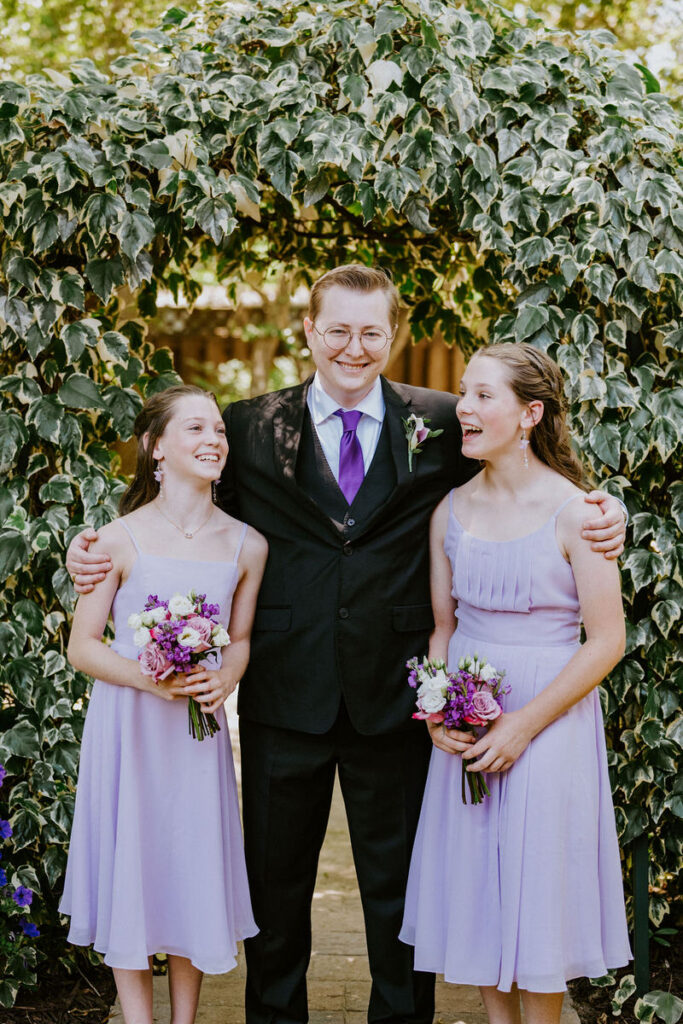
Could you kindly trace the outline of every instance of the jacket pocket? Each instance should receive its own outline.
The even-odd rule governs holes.
[[[269,607],[257,608],[254,621],[253,631],[270,631],[283,632],[289,630],[291,623],[291,606],[283,607]]]
[[[392,619],[393,629],[398,632],[419,631],[431,631],[434,626],[433,612],[430,604],[421,604],[419,605],[400,606],[392,608]]]

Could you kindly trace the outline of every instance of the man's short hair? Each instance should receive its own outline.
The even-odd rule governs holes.
[[[320,311],[322,296],[325,291],[335,285],[364,293],[368,293],[379,290],[387,295],[389,302],[389,319],[393,327],[398,323],[399,293],[388,273],[381,269],[355,264],[350,264],[333,268],[315,282],[311,289],[309,304],[309,317],[314,321]]]

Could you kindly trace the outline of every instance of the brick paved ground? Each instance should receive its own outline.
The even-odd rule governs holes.
[[[360,899],[357,888],[341,795],[337,788],[325,843],[322,850],[313,908],[313,952],[308,977],[310,1024],[365,1024],[370,983]],[[231,974],[205,977],[196,1024],[240,1024],[244,1021],[243,996],[245,970],[243,953],[240,953],[239,965]],[[466,986],[449,985],[437,980],[436,999],[436,1021],[442,1024],[488,1024],[477,989]],[[158,977],[155,981],[155,1023],[169,1024],[170,1018],[166,979]],[[230,723],[236,757],[238,752],[234,704],[230,701]],[[561,1024],[580,1024],[575,1011],[566,1006]],[[114,1009],[110,1024],[124,1024],[118,1005]]]

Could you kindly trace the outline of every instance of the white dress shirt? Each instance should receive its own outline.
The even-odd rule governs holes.
[[[328,395],[316,372],[307,394],[307,403],[311,418],[325,456],[335,479],[339,482],[339,466],[340,444],[343,433],[343,425],[341,417],[334,414],[340,407],[338,403]],[[377,447],[385,413],[385,406],[380,378],[378,377],[369,393],[352,408],[362,413],[356,432],[363,454],[365,474],[367,474]]]

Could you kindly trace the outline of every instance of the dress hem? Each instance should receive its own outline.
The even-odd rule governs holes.
[[[109,967],[114,969],[135,970],[148,970],[148,957],[156,955],[169,955],[181,957],[189,960],[196,969],[207,975],[219,975],[228,973],[237,967],[237,954],[236,943],[253,937],[260,931],[255,925],[253,929],[245,930],[235,937],[235,949],[229,960],[224,961],[219,964],[215,962],[203,965],[198,961],[203,958],[193,956],[189,951],[163,944],[147,952],[144,962],[138,962],[137,958],[133,957],[134,962],[124,954],[110,954],[103,944],[97,944],[97,940],[89,939],[81,940],[68,936],[67,941],[71,944],[81,947],[92,946],[95,951],[104,957],[104,963]]]
[[[415,971],[442,974],[446,983],[484,987],[492,987],[501,992],[510,992],[515,984],[519,990],[544,994],[567,991],[567,982],[584,977],[601,977],[611,970],[625,967],[633,958],[630,954],[608,959],[601,965],[593,964],[583,967],[579,966],[568,968],[562,980],[541,982],[531,978],[512,978],[508,983],[502,984],[499,977],[494,979],[480,975],[475,972],[463,970],[454,974],[445,969],[442,960],[432,961],[415,960]]]

